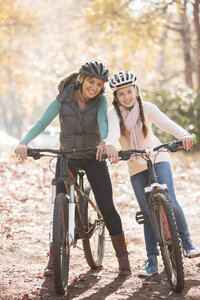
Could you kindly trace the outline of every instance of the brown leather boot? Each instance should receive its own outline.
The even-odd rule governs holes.
[[[53,258],[53,249],[52,244],[50,244],[49,253],[49,260],[47,266],[45,268],[44,272],[44,276],[52,276],[54,273]]]
[[[120,234],[115,236],[111,236],[111,240],[117,256],[119,265],[119,271],[118,275],[119,277],[123,277],[130,276],[131,274],[130,264],[129,262],[127,248],[125,241],[124,233],[123,232]]]

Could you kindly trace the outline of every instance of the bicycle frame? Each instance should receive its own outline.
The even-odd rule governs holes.
[[[161,245],[162,241],[158,227],[157,221],[156,214],[155,214],[158,203],[155,203],[154,199],[155,199],[154,195],[159,192],[164,193],[168,193],[167,185],[165,183],[163,184],[159,184],[157,180],[156,172],[155,171],[154,164],[152,161],[151,157],[151,153],[154,149],[147,149],[145,154],[143,155],[146,157],[147,167],[149,182],[149,186],[145,187],[144,191],[146,196],[147,203],[149,210],[150,218],[156,241]]]
[[[91,237],[96,225],[96,222],[92,229],[87,233],[85,233],[83,224],[81,216],[83,207],[83,201],[88,201],[92,205],[99,215],[102,215],[98,207],[88,196],[84,194],[83,190],[84,184],[84,179],[85,171],[79,170],[77,174],[77,178],[76,179],[70,171],[71,179],[66,174],[66,167],[63,174],[62,172],[62,180],[64,183],[67,191],[69,191],[69,196],[67,193],[66,196],[69,202],[69,220],[68,229],[67,244],[70,246],[75,244],[75,230],[74,232],[75,224],[75,217],[76,205],[78,205],[77,214],[78,212],[78,219],[81,236],[81,238],[89,238]],[[53,220],[54,208],[56,196],[56,187],[58,180],[54,179],[52,181],[52,198],[51,209],[50,232],[50,243],[54,242],[53,241]],[[79,203],[76,202],[75,195],[75,189],[79,193],[82,198],[79,197]],[[67,164],[68,159],[64,158],[63,159],[62,165]]]
[[[81,238],[86,261],[93,270],[101,266],[104,252],[104,242],[105,224],[101,213],[97,205],[89,197],[91,190],[90,184],[84,185],[84,181],[85,171],[77,166],[75,161],[72,159],[92,158],[96,157],[96,152],[94,148],[57,150],[55,149],[33,149],[29,148],[27,154],[35,159],[39,159],[43,156],[57,157],[61,158],[60,163],[60,169],[59,178],[53,179],[52,184],[51,218],[50,223],[50,243],[52,243],[54,269],[54,281],[55,289],[58,294],[64,294],[68,283],[70,251],[71,246],[75,247],[78,240]],[[57,194],[57,185],[61,182],[65,184],[66,191]],[[46,151],[49,154],[41,154]]]

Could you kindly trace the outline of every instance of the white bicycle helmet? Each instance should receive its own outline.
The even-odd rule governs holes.
[[[111,79],[109,83],[110,87],[113,91],[115,91],[120,88],[135,84],[137,77],[135,75],[128,71],[121,71],[117,73],[111,78]]]

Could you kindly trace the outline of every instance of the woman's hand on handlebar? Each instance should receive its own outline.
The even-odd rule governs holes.
[[[105,154],[105,142],[102,141],[98,146],[97,148],[96,155],[96,160],[102,161],[102,155]]]
[[[193,143],[193,139],[191,135],[187,134],[189,135],[186,135],[181,139],[183,148],[186,150],[188,150],[192,147]]]
[[[27,159],[27,152],[28,146],[26,144],[22,143],[20,143],[15,150],[15,151],[17,158],[22,160],[23,161]]]
[[[119,161],[119,157],[117,149],[113,146],[111,145],[106,145],[106,153],[109,160],[110,161],[115,164],[116,163]]]

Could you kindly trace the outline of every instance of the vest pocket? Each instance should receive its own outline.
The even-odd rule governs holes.
[[[100,139],[99,135],[93,135],[89,136],[85,136],[84,139],[84,148],[86,148],[90,147],[94,148],[100,143]]]
[[[67,149],[71,149],[76,148],[75,137],[76,136],[69,136],[62,134],[60,136],[60,143],[62,148]]]

